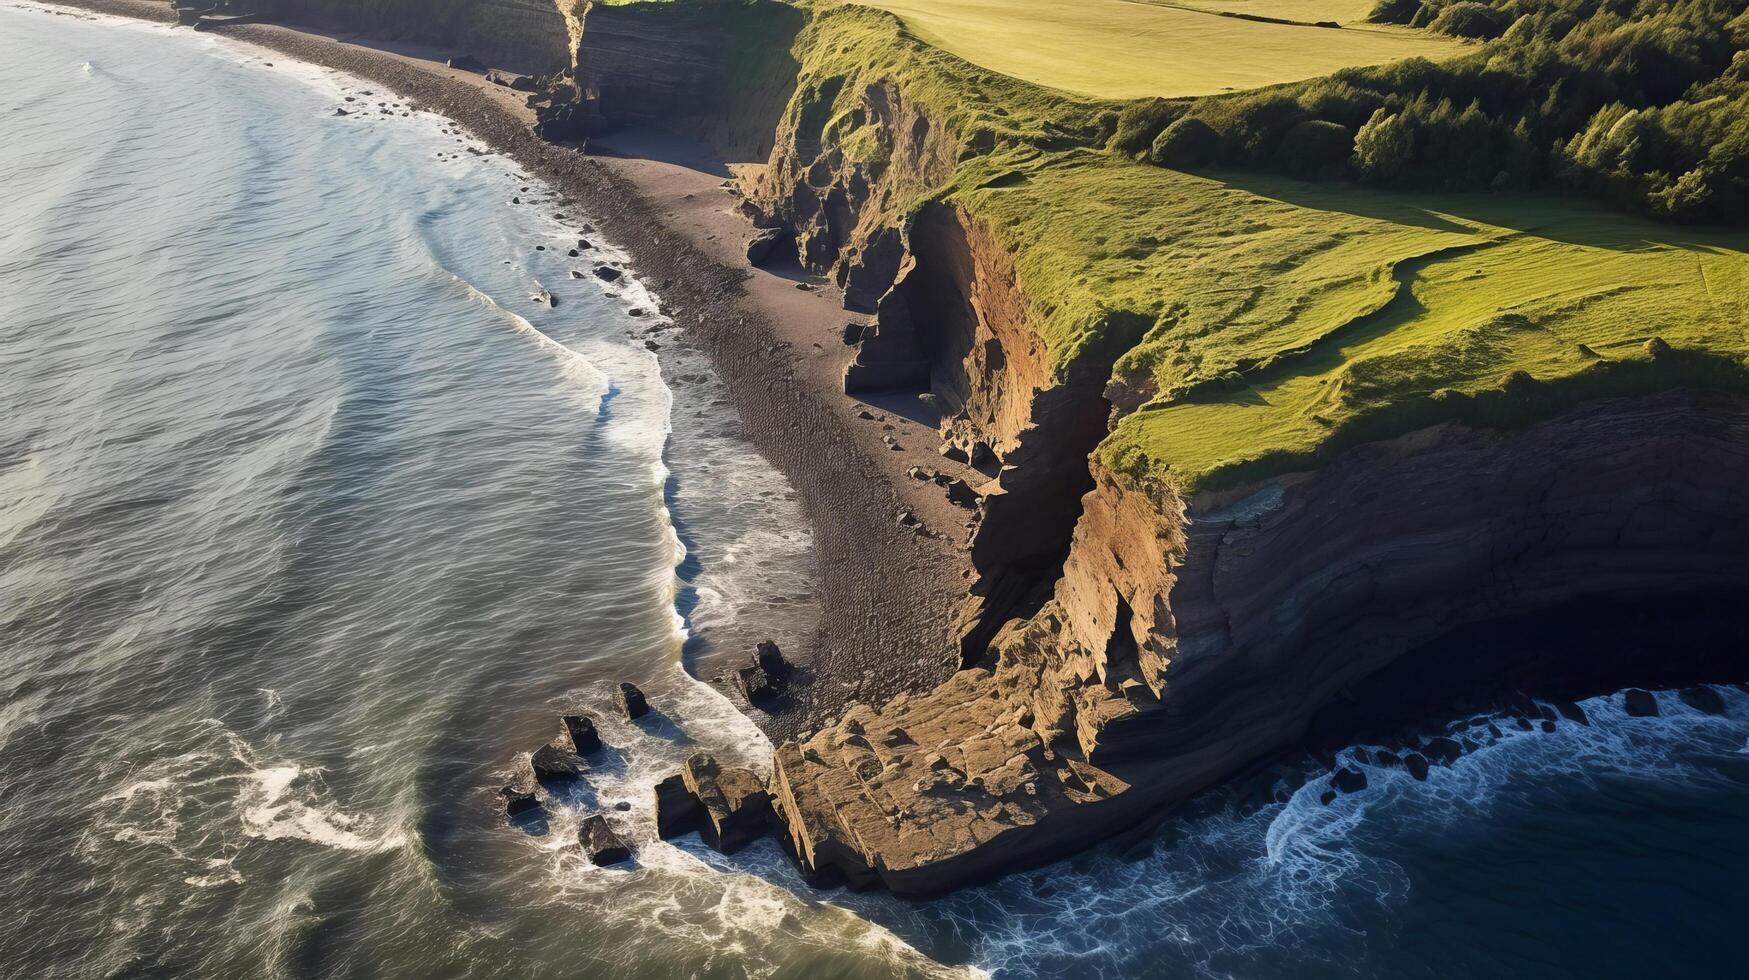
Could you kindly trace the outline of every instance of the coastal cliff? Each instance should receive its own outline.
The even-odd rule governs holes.
[[[1749,508],[1734,491],[1749,474],[1749,408],[1737,394],[1743,375],[1726,326],[1674,355],[1643,335],[1563,334],[1569,367],[1499,386],[1517,344],[1550,342],[1542,319],[1458,335],[1494,373],[1466,388],[1465,366],[1433,358],[1440,381],[1386,412],[1317,410],[1327,429],[1310,461],[1260,462],[1250,451],[1198,473],[1132,430],[1219,402],[1247,381],[1291,374],[1409,307],[1429,267],[1483,250],[1492,262],[1514,261],[1523,239],[1479,207],[1474,222],[1431,229],[1326,212],[1092,154],[1117,116],[1110,104],[1039,91],[940,54],[879,12],[840,8],[815,13],[793,37],[794,94],[777,119],[769,159],[739,183],[754,224],[783,230],[804,267],[840,284],[849,307],[878,313],[843,375],[846,391],[914,392],[940,413],[943,449],[988,473],[967,547],[978,575],[959,617],[961,673],[937,688],[846,710],[834,724],[777,750],[771,789],[781,834],[806,868],[918,895],[1069,854],[1295,747],[1366,678],[1458,627],[1553,608],[1578,598],[1743,593],[1749,582]],[[1254,352],[1196,349],[1200,317],[1241,335],[1257,315]],[[1264,243],[1250,284],[1249,256],[1221,245],[1237,212]],[[1376,390],[1374,361],[1355,356],[1337,393],[1350,401]],[[1305,335],[1271,336],[1261,315],[1276,303],[1303,316]],[[1345,262],[1314,280],[1267,281],[1265,269]],[[1147,284],[1158,273],[1214,282],[1199,295]]]
[[[1314,730],[1373,713],[1355,692],[1457,629],[1592,599],[1749,594],[1749,406],[1742,332],[1745,241],[1728,233],[1673,232],[1580,203],[1499,194],[1437,196],[1324,187],[1259,174],[1190,172],[1152,165],[1118,149],[1135,106],[1049,90],[975,66],[920,41],[893,15],[860,7],[798,7],[766,0],[679,0],[669,3],[581,3],[504,19],[509,58],[569,68],[569,93],[601,128],[661,126],[698,140],[737,163],[741,210],[876,321],[851,333],[843,390],[912,401],[939,416],[942,451],[983,473],[965,548],[975,572],[955,611],[957,648],[892,654],[952,657],[962,669],[945,683],[876,704],[843,703],[832,721],[776,750],[770,789],[776,830],[806,869],[927,895],[1073,852],[1300,747]],[[1494,678],[1457,673],[1444,695],[1487,689]]]

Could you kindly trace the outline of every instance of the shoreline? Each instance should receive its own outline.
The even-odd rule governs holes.
[[[706,354],[742,419],[745,438],[791,483],[813,532],[820,617],[807,650],[785,652],[799,669],[791,692],[774,712],[742,709],[776,743],[807,735],[854,704],[880,705],[898,694],[929,689],[955,673],[950,615],[964,596],[970,562],[957,527],[943,526],[961,515],[931,483],[904,479],[904,470],[924,458],[941,468],[933,426],[844,394],[837,381],[852,349],[830,342],[855,318],[830,301],[833,289],[796,287],[800,279],[729,264],[743,240],[728,239],[734,199],[720,174],[674,162],[675,154],[625,155],[602,157],[544,142],[531,132],[532,115],[511,92],[472,75],[388,46],[367,46],[304,30],[258,22],[217,32],[310,64],[339,70],[388,88],[418,107],[447,117],[587,213],[601,235],[631,258],[630,272],[658,296],[678,338]],[[169,24],[175,18],[166,4],[145,0],[48,0],[49,5]],[[902,511],[916,513],[937,535],[922,536],[895,520]],[[895,434],[905,450],[888,452],[881,436]],[[734,213],[733,220],[750,237],[752,226]]]

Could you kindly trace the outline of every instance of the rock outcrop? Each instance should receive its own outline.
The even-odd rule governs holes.
[[[1298,743],[1315,714],[1400,655],[1463,624],[1546,608],[1582,593],[1633,597],[1749,591],[1749,499],[1738,491],[1749,478],[1749,402],[1734,396],[1677,392],[1661,396],[1590,404],[1555,420],[1511,434],[1446,426],[1349,451],[1320,470],[1218,496],[1180,499],[1167,486],[1139,487],[1098,471],[1061,580],[1041,612],[996,636],[994,664],[963,673],[931,693],[853,710],[813,738],[778,750],[773,781],[775,805],[803,865],[914,894],[932,893],[1069,853]],[[1427,762],[1419,752],[1403,761],[1421,779]]]

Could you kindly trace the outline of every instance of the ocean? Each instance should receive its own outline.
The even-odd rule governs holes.
[[[588,227],[588,202],[567,202],[452,125],[362,81],[191,30],[58,12],[10,0],[0,7],[0,915],[0,977],[321,977],[1456,976],[1741,975],[1749,958],[1730,934],[1749,906],[1749,693],[1721,686],[1726,715],[1707,715],[1664,693],[1660,718],[1628,718],[1617,695],[1583,701],[1589,723],[1503,733],[1423,782],[1368,762],[1369,788],[1321,805],[1323,765],[1302,759],[1305,787],[1209,793],[1152,835],[926,903],[807,887],[771,841],[726,858],[690,839],[655,841],[649,787],[695,750],[764,766],[771,746],[710,681],[764,638],[804,643],[815,624],[809,535],[793,491],[748,445],[710,365],[674,340],[627,259]],[[614,753],[535,824],[508,823],[493,794],[572,710],[595,714]],[[575,848],[578,821],[600,811],[638,848],[631,866],[596,869]],[[636,682],[658,711],[638,724],[612,718],[609,691]],[[612,284],[592,275],[604,263],[630,273]]]

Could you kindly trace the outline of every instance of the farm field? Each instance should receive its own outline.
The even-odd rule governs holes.
[[[899,15],[920,38],[974,64],[1043,86],[1097,98],[1186,97],[1249,89],[1325,75],[1345,67],[1378,64],[1418,56],[1438,60],[1472,50],[1461,41],[1404,29],[1367,27],[1341,30],[1250,21],[1180,6],[1119,0],[857,0]],[[1318,12],[1318,19],[1352,19],[1357,6],[1345,0],[1211,0],[1204,6],[1276,17]]]

